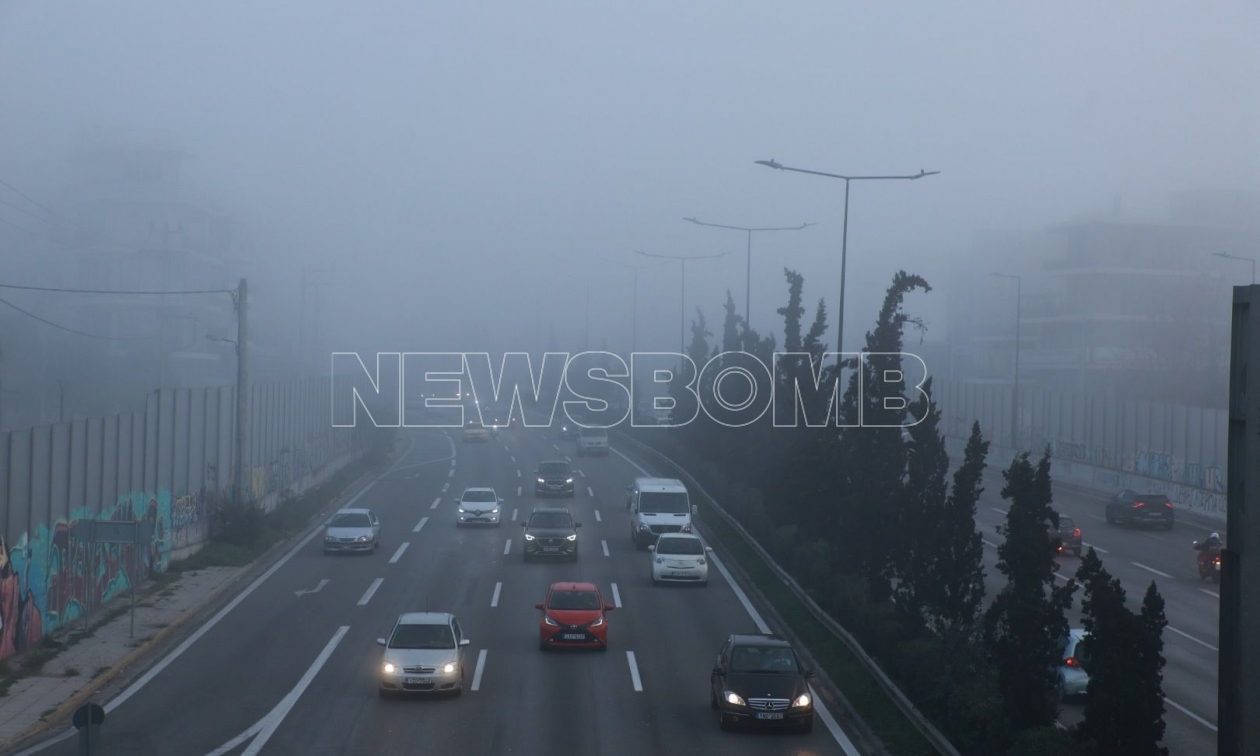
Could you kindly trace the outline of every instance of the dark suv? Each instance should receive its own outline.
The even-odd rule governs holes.
[[[792,727],[804,732],[812,730],[814,712],[813,697],[808,682],[814,673],[803,668],[790,643],[776,635],[748,634],[732,634],[726,641],[719,652],[710,683],[711,707],[719,711],[719,723],[724,730],[738,723],[751,723]]]
[[[1116,494],[1107,502],[1105,514],[1108,524],[1158,523],[1165,529],[1170,530],[1174,527],[1175,509],[1172,501],[1164,494],[1140,494],[1132,490],[1126,489]]]
[[[1059,519],[1059,525],[1057,533],[1053,532],[1050,534],[1052,542],[1056,545],[1056,553],[1062,554],[1069,551],[1079,558],[1082,554],[1083,542],[1082,531],[1075,523],[1072,517],[1060,514]]]
[[[574,473],[572,467],[568,462],[561,460],[542,461],[537,467],[535,479],[535,496],[557,495],[571,497],[575,496]]]
[[[523,557],[526,562],[537,556],[564,558],[577,562],[578,556],[577,530],[582,524],[574,521],[570,511],[562,508],[538,508],[531,513],[528,521],[521,523],[524,532]]]

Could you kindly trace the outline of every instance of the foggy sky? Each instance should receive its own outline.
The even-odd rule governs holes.
[[[248,225],[258,251],[257,269],[281,284],[304,263],[337,268],[339,282],[324,289],[331,347],[355,349],[542,348],[550,327],[562,348],[580,347],[587,282],[592,282],[592,346],[629,347],[630,274],[597,258],[639,263],[632,250],[730,256],[689,266],[688,303],[715,321],[727,287],[743,310],[743,235],[694,227],[680,218],[752,225],[821,224],[805,231],[764,236],[754,242],[754,326],[767,327],[785,297],[784,264],[805,273],[807,307],[824,294],[833,310],[839,270],[842,182],[767,170],[756,159],[840,173],[943,173],[921,181],[853,185],[846,340],[856,345],[895,269],[907,268],[941,284],[978,229],[1031,228],[1107,211],[1120,196],[1127,214],[1157,218],[1174,192],[1186,189],[1256,190],[1260,173],[1260,52],[1254,42],[1260,11],[1253,2],[1064,3],[1033,8],[1014,3],[513,3],[149,1],[97,3],[0,1],[0,177],[41,198],[57,192],[75,148],[106,133],[137,142],[160,138],[192,154],[183,183]],[[640,348],[677,348],[677,268],[667,265],[642,274]],[[944,336],[944,291],[908,303],[928,320],[931,337]]]

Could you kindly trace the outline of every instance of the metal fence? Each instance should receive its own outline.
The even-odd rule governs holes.
[[[235,440],[234,387],[201,389],[166,389],[150,393],[144,412],[93,418],[0,433],[0,660],[40,641],[42,636],[85,615],[131,585],[129,570],[134,555],[142,578],[165,569],[171,555],[203,542],[210,534],[215,512],[232,491]],[[357,435],[350,429],[333,429],[329,420],[330,387],[326,379],[250,386],[246,398],[249,422],[244,458],[250,495],[265,506],[272,506],[280,493],[301,487],[313,474],[355,449]],[[139,520],[149,523],[152,536],[137,556],[132,546],[88,544],[85,525],[94,520]]]
[[[1068,463],[1118,473],[1111,476],[1095,476],[1100,486],[1108,488],[1129,487],[1134,478],[1161,484],[1182,504],[1210,513],[1223,512],[1227,448],[1227,410],[1098,395],[1078,394],[1025,388],[1018,399],[1018,448],[1038,450],[1049,446],[1057,463]],[[933,392],[941,411],[945,435],[965,439],[973,421],[979,421],[984,436],[1001,446],[1012,447],[1011,395],[1009,386],[938,381]]]

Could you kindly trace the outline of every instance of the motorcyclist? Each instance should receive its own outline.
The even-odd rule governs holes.
[[[1194,546],[1195,549],[1205,554],[1220,551],[1222,547],[1222,543],[1221,538],[1218,532],[1211,532],[1207,538],[1200,542],[1196,542]]]

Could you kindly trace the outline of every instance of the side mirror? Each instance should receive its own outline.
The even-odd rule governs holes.
[[[504,502],[504,498],[500,497],[496,500],[500,503]]]
[[[544,604],[540,602],[535,604],[535,608],[538,610],[543,610],[544,608]]]
[[[468,639],[461,639],[459,643],[461,647],[470,645],[470,640]]]
[[[714,551],[713,547],[709,546],[705,546],[705,551],[708,553],[713,553]]]
[[[809,669],[804,672],[804,677],[807,679],[814,679],[816,676],[815,670]]]
[[[656,544],[649,544],[648,548],[649,552],[654,552],[656,548]]]
[[[723,674],[721,666],[714,666],[711,672],[712,676],[719,676]]]
[[[691,512],[693,515],[698,514],[698,505],[691,505]]]
[[[386,639],[384,638],[377,638],[376,641],[377,645],[384,646],[386,645]]]
[[[580,528],[582,527],[582,523],[580,522],[575,522],[574,526],[576,530],[576,528]]]

